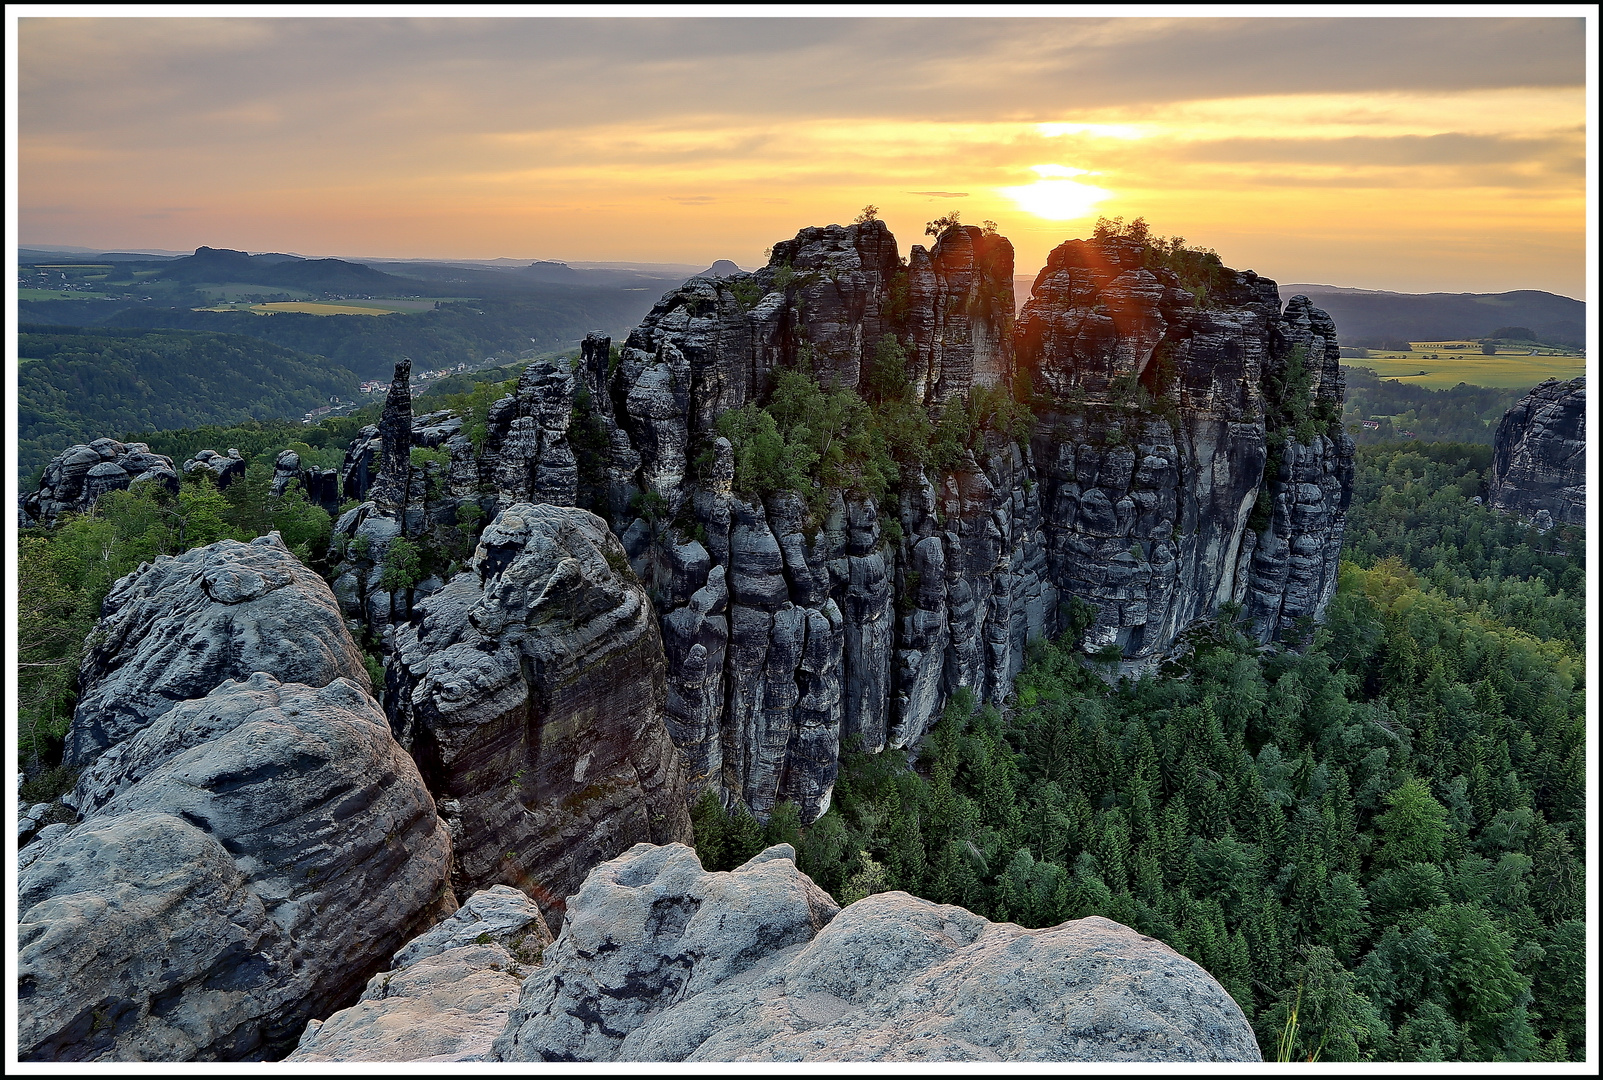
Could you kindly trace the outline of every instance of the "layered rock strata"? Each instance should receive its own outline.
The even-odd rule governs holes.
[[[226,540],[173,557],[162,556],[115,583],[105,599],[101,620],[80,668],[78,701],[66,740],[64,760],[71,767],[88,766],[110,747],[123,742],[182,701],[203,697],[219,684],[263,671],[282,681],[321,687],[341,677],[370,692],[371,682],[361,654],[346,631],[328,585],[287,550],[275,532],[246,544]]]
[[[413,761],[395,741],[327,588],[270,535],[248,544],[225,541],[143,567],[114,586],[82,676],[83,691],[68,742],[72,762],[84,766],[65,802],[80,820],[46,827],[20,855],[18,988],[21,1055],[30,1060],[230,1060],[276,1058],[291,1050],[306,1021],[350,1002],[372,971],[401,944],[452,911],[450,835]]]
[[[1041,931],[990,922],[961,908],[934,904],[900,893],[876,894],[841,910],[797,868],[789,845],[772,847],[731,873],[706,873],[689,848],[640,846],[594,870],[570,906],[568,919],[540,970],[530,975],[493,1054],[506,1061],[1259,1061],[1257,1044],[1241,1010],[1206,972],[1161,943],[1096,916]]]
[[[342,678],[316,689],[258,673],[243,682],[226,682],[204,698],[181,704],[101,756],[82,776],[72,796],[83,822],[23,849],[19,879],[18,978],[20,1052],[24,1060],[259,1060],[290,1050],[306,1021],[346,1003],[386,955],[456,906],[447,885],[451,840],[414,765],[392,738],[382,712],[361,686]]]
[[[1007,694],[1030,639],[1060,632],[1077,599],[1095,610],[1079,644],[1104,656],[1109,675],[1149,671],[1173,650],[1185,628],[1230,606],[1245,613],[1261,640],[1300,641],[1331,598],[1351,484],[1353,444],[1338,425],[1343,389],[1334,324],[1302,296],[1281,305],[1274,282],[1210,262],[1183,280],[1163,251],[1124,237],[1065,243],[1053,252],[1014,324],[1009,243],[979,228],[951,227],[903,268],[883,222],[802,230],[754,274],[694,278],[665,296],[621,347],[592,334],[576,363],[541,361],[492,409],[480,444],[453,435],[442,514],[473,500],[486,516],[523,499],[588,506],[607,518],[653,602],[666,652],[667,726],[696,786],[709,785],[763,817],[779,800],[796,802],[808,822],[828,808],[840,747],[854,740],[870,751],[914,745],[959,688],[995,702]],[[906,465],[892,500],[831,491],[818,500],[735,491],[733,449],[715,428],[725,411],[765,400],[776,368],[805,368],[822,382],[870,391],[876,362],[905,354],[911,397],[938,412],[983,387],[1028,389],[1035,421],[1019,441],[989,431],[945,473]],[[373,597],[371,560],[336,584],[344,606],[379,626],[416,618],[416,598]],[[347,515],[336,532],[369,538],[367,560],[411,519],[370,508]]]
[[[396,730],[419,763],[454,834],[458,856],[452,883],[463,893],[497,883],[511,884],[535,897],[551,924],[560,924],[564,900],[582,881],[587,869],[638,842],[687,841],[690,836],[685,775],[664,723],[664,653],[655,615],[618,542],[602,520],[583,510],[525,503],[507,507],[483,533],[469,569],[418,605],[416,621],[398,628],[385,701]]]
[[[101,495],[113,490],[127,489],[136,484],[155,483],[176,494],[180,478],[170,457],[151,452],[145,443],[124,444],[109,438],[101,438],[86,444],[74,445],[56,456],[47,464],[37,490],[22,497],[19,507],[19,527],[42,525],[52,528],[63,513],[88,513]]]
[[[1014,251],[1008,239],[973,226],[960,226],[944,230],[929,250],[914,244],[908,258],[906,335],[909,339],[910,375],[914,397],[927,404],[942,403],[964,395],[975,386],[1010,386],[1014,372],[1013,322],[1015,309],[1013,279]]]
[[[1584,377],[1565,381],[1550,379],[1536,387],[1505,413],[1494,436],[1494,458],[1487,502],[1500,511],[1534,521],[1545,515],[1545,524],[1584,525],[1586,502],[1585,426],[1586,394]]]
[[[288,1062],[380,1061],[485,1061],[515,1006],[526,968],[534,968],[552,938],[532,900],[515,889],[499,884],[471,896],[456,913],[396,952],[388,970],[372,977],[357,1004],[323,1020],[311,1019]]]
[[[1272,281],[1218,267],[1202,301],[1133,239],[1068,243],[1055,250],[1014,327],[1009,245],[979,229],[949,228],[903,272],[882,257],[886,235],[880,223],[802,232],[749,279],[694,280],[664,298],[624,346],[609,382],[587,367],[592,399],[613,405],[599,420],[607,489],[602,503],[657,603],[669,656],[670,726],[696,777],[764,815],[778,800],[796,801],[809,821],[829,805],[835,746],[855,736],[870,750],[916,743],[952,693],[965,686],[987,701],[1005,696],[1030,638],[1058,632],[1072,596],[1097,609],[1081,645],[1120,654],[1112,672],[1150,670],[1190,624],[1234,602],[1252,617],[1262,640],[1295,637],[1330,600],[1351,484],[1352,443],[1337,425],[1343,391],[1333,324],[1300,296],[1282,308]],[[1018,444],[993,434],[945,475],[906,470],[895,504],[833,496],[819,521],[786,495],[759,502],[732,491],[730,451],[716,438],[715,417],[759,397],[772,368],[810,358],[816,375],[865,388],[867,347],[891,332],[907,351],[914,394],[931,405],[1027,376],[1038,414],[1032,436]],[[906,315],[892,318],[905,288]],[[834,267],[819,280],[797,275]]]

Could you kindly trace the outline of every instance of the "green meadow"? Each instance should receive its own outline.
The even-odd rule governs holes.
[[[1533,347],[1499,346],[1496,355],[1483,355],[1479,341],[1452,341],[1448,342],[1414,342],[1410,351],[1370,350],[1367,358],[1350,358],[1347,363],[1372,368],[1382,379],[1397,379],[1432,389],[1450,388],[1462,382],[1492,388],[1528,387],[1550,378],[1568,379],[1585,374],[1585,355],[1577,350],[1540,346],[1534,347],[1537,355],[1530,355]]]

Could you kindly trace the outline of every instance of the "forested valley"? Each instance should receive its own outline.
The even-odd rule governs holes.
[[[829,813],[803,830],[793,809],[781,806],[765,825],[706,799],[695,810],[698,848],[708,865],[731,869],[771,842],[794,842],[802,869],[843,902],[893,888],[1033,928],[1100,914],[1164,941],[1216,976],[1251,1019],[1266,1059],[1335,1061],[1578,1060],[1584,1053],[1585,957],[1584,535],[1569,527],[1543,534],[1473,502],[1490,462],[1489,445],[1405,444],[1362,447],[1339,592],[1305,652],[1260,647],[1226,618],[1191,633],[1188,651],[1153,677],[1110,685],[1067,642],[1039,643],[1004,710],[957,698],[917,753],[847,754]]]
[[[794,843],[801,868],[842,903],[892,888],[1033,928],[1100,914],[1165,942],[1212,973],[1244,1009],[1268,1061],[1567,1061],[1584,1055],[1585,534],[1568,526],[1542,533],[1479,504],[1491,459],[1488,434],[1474,441],[1361,445],[1339,589],[1323,627],[1309,627],[1303,651],[1256,644],[1230,612],[1189,632],[1185,650],[1152,676],[1114,681],[1071,645],[1077,633],[1035,643],[1011,699],[1000,709],[958,695],[921,747],[872,755],[847,750],[829,813],[804,829],[795,807],[782,803],[765,823],[706,797],[693,810],[698,851],[709,869],[731,869],[772,842]],[[270,494],[273,454],[287,445],[328,466],[365,416],[315,426],[266,424],[140,436],[175,457],[206,445],[237,445],[252,460],[244,479],[222,490],[191,475],[173,497],[152,487],[106,494],[92,513],[20,535],[20,754],[28,767],[27,802],[46,801],[72,784],[56,762],[72,708],[77,665],[110,585],[143,561],[229,537],[245,540],[275,529],[306,564],[326,573],[330,518],[295,492]]]

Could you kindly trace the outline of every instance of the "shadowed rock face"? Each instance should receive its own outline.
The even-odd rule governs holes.
[[[350,1000],[372,970],[399,945],[456,907],[447,886],[451,839],[414,765],[392,738],[386,719],[363,685],[339,677],[320,688],[284,682],[260,671],[243,682],[225,682],[205,697],[179,704],[109,748],[82,774],[69,800],[84,817],[80,825],[22,850],[18,904],[20,1053],[25,1060],[254,1060],[276,1058],[292,1048],[305,1022]]]
[[[970,225],[946,229],[928,252],[919,244],[911,249],[908,270],[908,335],[911,344],[910,375],[915,396],[929,405],[961,397],[975,386],[1009,386],[1014,372],[1013,314],[1015,309],[1013,283],[1014,251],[1008,239]]]
[[[1337,426],[1343,392],[1334,324],[1300,295],[1282,305],[1273,281],[1218,266],[1204,305],[1135,240],[1069,241],[1053,251],[1015,325],[1010,244],[971,226],[948,228],[928,251],[916,246],[905,269],[883,222],[802,230],[754,274],[694,278],[666,295],[620,348],[592,334],[578,361],[532,364],[514,392],[493,407],[481,449],[454,435],[445,504],[473,498],[488,512],[526,499],[604,511],[652,602],[665,652],[666,724],[694,787],[711,786],[763,817],[778,801],[794,801],[809,822],[829,806],[841,745],[856,737],[868,751],[913,746],[958,689],[999,701],[1022,666],[1028,640],[1060,632],[1073,597],[1097,609],[1080,645],[1119,654],[1110,674],[1153,670],[1195,622],[1238,604],[1263,640],[1298,641],[1332,596],[1352,472],[1352,443]],[[903,346],[915,395],[932,406],[1028,377],[1037,421],[1021,443],[990,434],[944,476],[906,469],[894,502],[832,492],[817,515],[791,493],[757,498],[733,491],[733,450],[715,431],[723,412],[765,398],[774,368],[806,363],[820,380],[864,388],[878,343],[890,334]],[[407,605],[372,591],[378,564],[370,560],[339,579],[340,602],[378,627],[401,621]],[[370,508],[353,510],[335,531],[368,538],[369,559],[409,522]]]
[[[286,1060],[291,1062],[485,1060],[517,1001],[525,967],[537,966],[541,952],[553,941],[534,902],[521,892],[499,884],[471,896],[455,914],[397,951],[388,970],[372,977],[357,1004],[322,1021],[310,1020],[295,1051]]]
[[[1586,498],[1585,433],[1585,378],[1566,381],[1551,379],[1538,386],[1505,413],[1495,435],[1493,468],[1488,502],[1497,510],[1539,521],[1545,512],[1548,524],[1585,525]]]
[[[38,489],[22,498],[19,507],[19,527],[39,525],[54,526],[59,516],[65,513],[85,513],[108,491],[129,488],[136,483],[156,482],[176,493],[179,480],[178,473],[169,457],[151,452],[145,443],[126,444],[104,437],[85,445],[75,445],[60,453],[47,464]]]
[[[181,701],[203,697],[222,682],[264,671],[283,681],[321,686],[342,677],[369,691],[371,682],[360,654],[346,631],[327,583],[300,563],[273,533],[246,544],[226,540],[173,557],[162,556],[117,582],[105,600],[102,620],[80,669],[80,695],[66,740],[64,762],[77,768],[91,763],[106,749],[132,735]]]
[[[732,873],[705,873],[689,848],[641,846],[595,869],[570,907],[568,920],[540,970],[529,977],[493,1054],[513,1061],[1258,1061],[1257,1043],[1240,1009],[1207,973],[1163,944],[1095,916],[1041,931],[993,923],[958,907],[936,905],[898,892],[877,894],[841,910],[795,867],[788,844],[769,849]]]
[[[779,800],[795,800],[809,821],[828,808],[839,745],[856,735],[868,750],[913,745],[959,688],[996,701],[1007,693],[1030,638],[1059,632],[1071,596],[1097,608],[1082,646],[1120,651],[1117,673],[1153,669],[1191,624],[1239,603],[1263,640],[1296,637],[1332,595],[1351,478],[1353,444],[1336,426],[1343,393],[1334,325],[1300,296],[1282,306],[1273,281],[1220,267],[1205,307],[1134,240],[1070,241],[1054,251],[1014,326],[1010,245],[975,228],[949,228],[929,252],[916,246],[905,275],[877,256],[888,234],[876,223],[804,232],[775,248],[773,263],[747,279],[695,280],[665,298],[628,341],[610,378],[593,358],[585,370],[591,399],[605,402],[606,506],[658,608],[667,655],[669,730],[687,755],[693,783],[714,785],[763,816]],[[1028,374],[1037,396],[1037,424],[1023,445],[992,436],[947,475],[904,474],[895,507],[843,494],[815,521],[795,497],[743,498],[732,491],[733,459],[712,430],[717,414],[756,398],[770,369],[802,355],[856,355],[858,368],[829,368],[843,382],[863,378],[865,346],[883,329],[902,338],[915,391],[931,404]],[[861,320],[815,316],[828,297],[850,294]],[[660,506],[655,525],[629,508],[644,494]],[[905,282],[905,322],[886,318]],[[705,447],[698,470],[687,465],[692,444]],[[796,275],[835,266],[835,280]],[[676,518],[695,534],[663,527]]]
[[[536,897],[550,922],[560,922],[563,902],[593,865],[640,841],[689,840],[687,793],[681,763],[664,726],[664,664],[661,638],[651,606],[606,524],[585,510],[527,503],[510,506],[485,530],[470,568],[419,605],[417,622],[398,629],[386,700],[398,733],[417,759],[452,829],[459,855],[452,882],[462,893],[496,883],[512,884]]]

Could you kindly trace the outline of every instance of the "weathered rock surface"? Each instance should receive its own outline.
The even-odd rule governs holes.
[[[745,278],[695,279],[664,297],[609,365],[589,342],[582,367],[591,484],[580,484],[577,500],[607,513],[657,606],[668,659],[669,727],[697,785],[711,785],[763,817],[777,801],[794,800],[808,822],[829,806],[839,745],[855,735],[871,750],[915,744],[959,687],[992,701],[1006,696],[1030,638],[1059,632],[1071,596],[1098,610],[1081,643],[1087,650],[1119,649],[1118,673],[1150,671],[1193,623],[1237,602],[1254,620],[1261,640],[1297,638],[1333,594],[1354,451],[1338,423],[1343,390],[1334,325],[1302,296],[1281,305],[1274,282],[1219,266],[1204,305],[1135,240],[1070,241],[1054,251],[1014,326],[1009,243],[977,228],[953,227],[901,269],[882,223],[806,230],[775,248],[770,265]],[[887,333],[903,343],[914,396],[932,406],[1027,375],[1037,394],[1034,433],[1019,445],[993,434],[943,476],[907,470],[894,505],[837,495],[818,521],[791,495],[744,499],[732,491],[733,458],[714,431],[720,414],[759,398],[772,369],[807,361],[820,379],[864,388],[875,344]]]
[[[943,231],[928,252],[921,244],[912,246],[908,264],[910,363],[909,375],[916,399],[929,403],[942,403],[967,394],[974,386],[1009,386],[1014,372],[1013,315],[1015,309],[1013,283],[1014,252],[1007,239],[973,226],[960,226]]]
[[[117,582],[105,599],[102,619],[80,669],[80,694],[66,741],[64,762],[78,768],[94,762],[107,748],[125,740],[182,701],[203,697],[223,682],[265,671],[281,681],[323,686],[340,677],[368,691],[371,685],[363,660],[345,628],[328,585],[287,550],[275,532],[246,544],[226,540],[173,557],[162,556]]]
[[[1585,457],[1585,377],[1564,381],[1550,379],[1539,385],[1504,414],[1495,435],[1493,467],[1488,499],[1490,505],[1503,512],[1534,520],[1545,511],[1551,524],[1584,525],[1587,483]]]
[[[176,493],[180,477],[170,457],[151,452],[145,443],[126,444],[103,437],[85,445],[75,445],[60,453],[47,464],[38,489],[22,497],[19,507],[19,527],[38,525],[54,526],[60,515],[67,513],[86,513],[107,491],[130,488],[135,483],[157,483]]]
[[[552,939],[532,899],[506,885],[497,885],[472,895],[454,915],[406,945],[394,955],[389,970],[372,977],[357,1004],[323,1020],[311,1020],[288,1061],[442,1061],[485,1060],[517,1001],[525,970],[535,966]]]
[[[570,906],[568,920],[539,970],[526,979],[516,1008],[493,1052],[504,1061],[1258,1061],[1256,1041],[1240,1009],[1204,970],[1162,944],[1105,919],[1092,917],[1045,930],[1027,930],[898,893],[876,894],[841,910],[796,867],[788,844],[771,848],[731,873],[705,873],[689,848],[640,846],[596,868]]]
[[[280,496],[298,486],[307,500],[320,506],[332,515],[336,514],[340,501],[339,470],[304,467],[299,454],[286,448],[275,457],[274,473],[270,486],[271,495]]]
[[[589,868],[639,842],[688,840],[690,832],[683,767],[664,724],[665,681],[662,641],[650,603],[605,522],[586,511],[540,504],[514,504],[503,511],[482,535],[470,568],[418,605],[416,621],[398,628],[385,701],[398,735],[411,749],[453,830],[458,858],[452,881],[461,894],[496,883],[513,884],[536,898],[550,923],[559,924],[565,898],[577,888]]]
[[[206,472],[210,474],[218,488],[223,488],[235,480],[243,477],[248,467],[248,463],[237,448],[229,448],[226,454],[210,449],[201,450],[192,458],[186,460],[182,466],[185,474]]]
[[[288,683],[259,671],[244,681],[226,681],[205,697],[177,704],[108,748],[80,777],[72,798],[85,820],[26,847],[19,877],[18,978],[20,1056],[26,1060],[247,1060],[279,1057],[291,1048],[307,1020],[348,1002],[374,968],[400,944],[456,907],[447,885],[451,839],[414,764],[399,747],[365,685],[337,677],[320,688]]]
[[[666,655],[667,727],[696,787],[710,786],[763,818],[778,801],[794,801],[809,822],[830,805],[840,746],[856,737],[869,751],[915,744],[959,688],[993,701],[1006,696],[1031,638],[1060,632],[1073,597],[1097,609],[1081,647],[1120,653],[1110,673],[1151,671],[1195,622],[1239,603],[1263,640],[1299,641],[1333,594],[1352,471],[1352,443],[1338,426],[1343,389],[1334,324],[1302,296],[1282,304],[1272,280],[1215,266],[1207,289],[1191,287],[1134,238],[1068,242],[1053,251],[1015,325],[1011,244],[978,228],[954,226],[901,266],[892,234],[878,221],[802,230],[754,274],[694,277],[665,296],[620,348],[591,334],[577,363],[541,361],[491,410],[481,444],[440,430],[451,463],[428,483],[412,468],[404,511],[373,501],[344,516],[334,531],[353,552],[334,588],[344,610],[388,647],[390,628],[417,619],[417,592],[393,596],[378,587],[381,553],[392,538],[526,501],[589,507],[607,518],[653,602]],[[906,468],[893,502],[831,492],[820,514],[789,493],[759,498],[733,491],[733,449],[716,432],[717,417],[767,394],[775,368],[806,365],[821,381],[867,389],[875,353],[888,335],[906,352],[912,397],[937,410],[979,388],[1029,381],[1037,416],[1021,442],[990,433],[945,474]],[[347,461],[405,457],[374,430]]]

